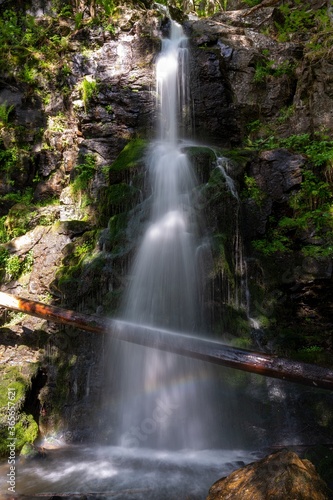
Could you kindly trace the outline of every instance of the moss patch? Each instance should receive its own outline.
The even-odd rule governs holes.
[[[137,138],[132,140],[125,146],[116,159],[112,164],[109,170],[116,171],[120,171],[125,169],[129,169],[137,165],[138,162],[143,158],[145,150],[147,146],[147,142],[142,139]]]
[[[16,450],[19,452],[25,443],[31,443],[36,439],[38,432],[38,426],[32,416],[20,411],[23,406],[28,389],[30,388],[31,378],[37,368],[38,367],[32,364],[26,374],[18,366],[1,368],[0,399],[0,456],[8,456],[7,439],[11,437],[16,437]],[[10,427],[15,425],[15,431]],[[14,436],[8,433],[13,432]]]

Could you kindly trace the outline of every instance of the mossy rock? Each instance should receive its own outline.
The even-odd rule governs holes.
[[[27,370],[22,370],[18,366],[1,368],[0,397],[0,456],[8,456],[8,447],[7,449],[8,438],[15,437],[15,450],[20,451],[25,443],[33,443],[37,436],[38,432],[38,426],[32,416],[21,411],[25,400],[27,391],[30,388],[31,378],[36,371],[37,365],[31,364]],[[13,412],[13,421],[15,425],[15,429],[9,428],[8,412],[11,408]],[[9,435],[9,432],[13,432],[13,435]]]
[[[26,233],[32,227],[31,222],[34,215],[37,215],[37,211],[35,207],[21,203],[17,203],[10,209],[5,221],[5,225],[8,235],[13,238],[20,236]]]
[[[125,146],[116,159],[112,164],[110,168],[110,173],[130,169],[134,167],[143,159],[146,147],[147,147],[147,141],[139,138],[137,138],[132,140]]]
[[[54,229],[60,234],[65,234],[71,236],[81,235],[82,234],[87,231],[91,229],[91,223],[81,220],[70,220],[66,221],[61,221],[57,222],[54,226]]]

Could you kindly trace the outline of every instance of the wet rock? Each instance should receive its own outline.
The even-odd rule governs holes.
[[[274,150],[261,152],[256,160],[251,164],[250,173],[256,180],[259,187],[269,196],[272,201],[281,202],[286,201],[291,190],[299,187],[302,181],[302,168],[305,163],[305,158],[300,155],[295,155],[285,149],[276,149]]]
[[[65,177],[66,173],[62,169],[58,169],[45,181],[40,182],[37,186],[34,192],[34,201],[40,201],[54,198],[55,197],[59,197],[61,193],[67,182]]]
[[[197,136],[201,139],[211,138],[231,144],[239,143],[246,132],[246,124],[257,117],[265,120],[279,114],[282,107],[289,105],[293,98],[297,82],[292,70],[294,63],[302,57],[302,50],[297,43],[279,44],[273,37],[262,34],[263,28],[275,31],[276,22],[281,22],[278,11],[272,7],[261,10],[250,16],[245,16],[247,10],[219,12],[211,18],[188,21],[185,25],[191,41],[192,65],[192,92],[196,106],[194,111]],[[275,67],[291,69],[273,77],[268,75],[259,82],[256,78],[256,68],[270,64],[273,60]],[[209,99],[213,94],[216,108]],[[205,131],[199,126],[205,122]]]
[[[259,205],[256,200],[250,199],[246,200],[243,204],[244,214],[244,230],[247,240],[253,239],[258,235],[263,235],[265,232],[268,218],[272,213],[275,204],[279,204],[283,205],[289,198],[292,191],[298,189],[302,181],[302,169],[305,163],[305,158],[301,155],[296,155],[285,149],[277,149],[261,152],[249,165],[249,175],[255,179],[257,185],[263,193],[263,199]]]
[[[280,500],[292,499],[299,500],[327,500],[331,497],[327,486],[317,473],[313,464],[309,461],[304,459],[300,459],[296,453],[287,450],[283,450],[272,454],[259,461],[237,470],[225,478],[218,480],[210,489],[206,500],[265,500],[269,499]]]

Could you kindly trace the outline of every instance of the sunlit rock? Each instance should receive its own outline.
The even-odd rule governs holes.
[[[234,472],[227,477],[219,480],[210,488],[209,493],[206,500],[282,500],[328,500],[330,498],[330,493],[326,485],[317,473],[313,464],[309,461],[300,459],[296,453],[287,450],[283,450],[272,454],[257,462],[252,463]]]

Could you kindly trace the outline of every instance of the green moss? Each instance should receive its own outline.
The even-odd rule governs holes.
[[[113,253],[121,253],[123,247],[125,243],[126,233],[126,229],[128,221],[128,216],[126,213],[122,213],[113,216],[110,218],[108,226],[109,230],[110,240],[110,244]]]
[[[145,150],[147,146],[147,142],[145,140],[138,138],[132,140],[125,146],[116,159],[112,164],[110,168],[111,171],[120,171],[125,169],[129,169],[137,166],[138,162],[143,158]]]
[[[211,159],[216,159],[217,154],[218,153],[213,150],[213,148],[202,146],[192,146],[186,149],[186,151],[188,156],[194,158],[199,155],[205,154],[204,155]]]
[[[7,406],[8,398],[8,389],[11,388],[14,390],[15,396],[14,400],[12,402],[19,406],[21,405],[24,399],[26,391],[29,387],[30,383],[30,379],[23,375],[21,371],[18,367],[13,366],[1,369],[0,399],[0,407]]]
[[[59,269],[56,274],[56,279],[57,287],[67,296],[72,293],[75,295],[80,281],[83,270],[87,265],[93,261],[93,255],[95,248],[98,235],[97,231],[91,230],[93,231],[87,231],[80,237],[75,240],[75,243],[71,243],[66,246],[64,250],[65,254],[66,254]]]
[[[23,235],[30,229],[31,221],[32,217],[37,214],[35,207],[33,207],[24,203],[17,203],[10,209],[5,221],[5,226],[7,230],[7,233],[10,238],[14,238]]]
[[[24,413],[20,413],[18,421],[15,427],[16,439],[17,437],[16,445],[19,450],[23,447],[25,443],[32,443],[36,440],[38,433],[38,426],[34,419],[32,415],[28,415]]]
[[[72,191],[74,194],[85,190],[88,188],[89,184],[95,173],[96,169],[96,156],[93,154],[88,154],[81,157],[80,160],[81,162],[75,167],[74,172],[74,179],[71,185]]]
[[[138,190],[133,186],[131,186],[125,183],[121,183],[110,186],[107,190],[107,197],[108,203],[111,208],[113,212],[124,212],[128,210],[134,206],[137,200]]]
[[[17,452],[23,447],[25,443],[31,443],[36,439],[38,432],[38,427],[32,416],[20,411],[23,405],[25,400],[27,390],[30,388],[31,378],[36,371],[37,365],[31,364],[28,368],[25,373],[18,366],[8,367],[2,367],[0,371],[0,455],[3,456],[8,456],[7,439],[10,437],[8,433],[9,418],[9,410],[12,410],[15,421],[15,435],[16,441],[15,445]]]
[[[56,386],[54,391],[52,395],[52,402],[54,406],[54,410],[56,414],[60,415],[62,409],[64,405],[68,399],[70,388],[70,376],[73,366],[69,358],[68,360],[64,355],[63,359],[59,360],[56,364],[57,369],[56,382]]]

